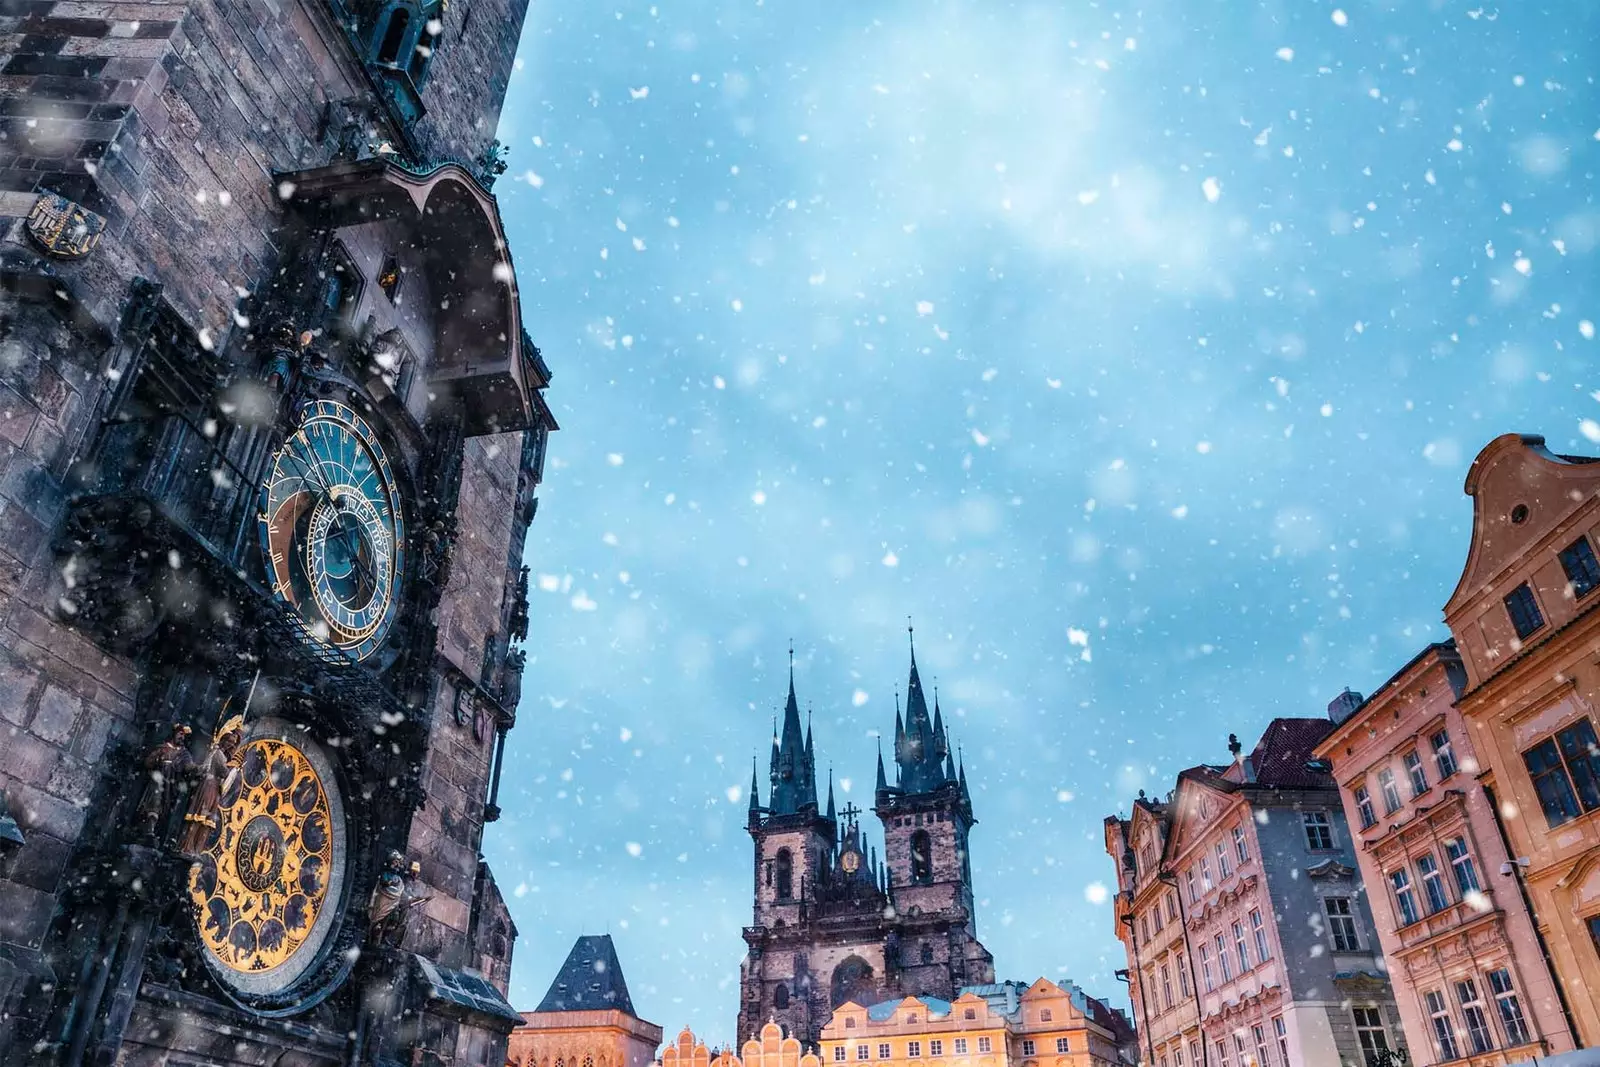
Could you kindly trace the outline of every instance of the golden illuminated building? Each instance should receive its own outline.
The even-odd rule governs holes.
[[[867,1065],[871,1067],[1105,1067],[1136,1058],[1131,1025],[1107,1007],[1070,983],[1061,986],[1042,978],[1028,986],[1013,982],[964,987],[952,1002],[919,995],[869,1006],[848,1002],[836,1009],[822,1031],[822,1063],[831,1067]]]

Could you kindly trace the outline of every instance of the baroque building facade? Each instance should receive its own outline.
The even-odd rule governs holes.
[[[1365,700],[1351,693],[1329,706],[1335,727],[1314,752],[1330,766],[1341,789],[1348,825],[1355,827],[1356,852],[1414,1064],[1424,1067],[1470,1057],[1475,1064],[1507,1064],[1575,1049],[1564,993],[1554,982],[1524,894],[1510,875],[1505,833],[1491,795],[1477,779],[1481,764],[1456,702],[1467,680],[1453,642],[1430,644]]]
[[[651,1067],[662,1039],[662,1027],[641,1018],[634,1007],[611,935],[586,935],[579,937],[535,1011],[521,1013],[521,1024],[510,1036],[505,1067]]]
[[[1201,765],[1183,771],[1165,802],[1139,797],[1130,818],[1107,817],[1104,841],[1117,869],[1116,931],[1125,948],[1135,1020],[1143,1028],[1145,1061],[1160,1067],[1332,1067],[1353,1062],[1381,1067],[1382,1053],[1398,1045],[1400,1024],[1356,866],[1352,843],[1332,777],[1311,759],[1314,747],[1333,729],[1328,719],[1275,718],[1249,754],[1231,737],[1232,763],[1223,766]]]
[[[884,1067],[1109,1067],[1138,1061],[1136,1038],[1130,1022],[1068,981],[1060,984],[1041,978],[1030,985],[1015,981],[963,987],[952,1001],[918,995],[871,1005],[848,1002],[836,1009],[821,1034],[821,1059],[824,1064],[870,1063]]]
[[[1563,990],[1577,1044],[1590,1048],[1600,1043],[1600,1003],[1591,991],[1600,987],[1600,682],[1600,559],[1600,459],[1554,453],[1538,436],[1505,434],[1487,444],[1468,470],[1464,492],[1473,499],[1472,533],[1459,582],[1442,610],[1465,676],[1456,705],[1480,765],[1478,781],[1488,803],[1504,813],[1509,856],[1492,897],[1502,905],[1524,890],[1557,987]],[[1546,1015],[1548,1038],[1560,1033]]]
[[[836,809],[831,777],[825,805],[819,805],[814,742],[809,727],[802,729],[792,669],[781,729],[774,735],[769,766],[768,804],[761,804],[758,780],[753,775],[746,827],[753,840],[753,924],[742,931],[748,952],[742,965],[737,1034],[741,1043],[754,1038],[770,1020],[808,1048],[815,1048],[834,1009],[847,1002],[872,1003],[916,993],[951,999],[963,985],[994,981],[993,958],[978,939],[968,840],[975,821],[965,771],[952,748],[936,698],[931,716],[913,652],[904,714],[896,708],[892,782],[879,751],[873,804],[885,840],[882,856],[867,840],[858,808]]]
[[[0,762],[0,1062],[358,1065],[388,1063],[499,1065],[517,1016],[503,1000],[516,930],[480,850],[520,689],[528,604],[520,558],[554,421],[541,395],[550,373],[522,326],[519,292],[491,184],[503,165],[492,135],[525,9],[524,0],[319,0],[81,4],[44,0],[0,8],[0,31],[13,46],[0,67],[0,463],[0,708],[5,738]]]

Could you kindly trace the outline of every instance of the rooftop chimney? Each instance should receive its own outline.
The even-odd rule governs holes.
[[[1340,724],[1347,720],[1362,703],[1364,699],[1361,694],[1351,691],[1348,686],[1328,704],[1328,716],[1335,725]]]

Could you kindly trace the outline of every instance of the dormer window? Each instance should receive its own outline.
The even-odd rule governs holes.
[[[1600,585],[1600,564],[1587,537],[1581,537],[1559,553],[1560,562],[1571,586],[1574,599],[1581,599]]]
[[[1528,583],[1523,583],[1504,598],[1504,604],[1519,639],[1525,639],[1543,627],[1545,622],[1534,595]]]
[[[404,6],[391,9],[375,58],[380,65],[391,66],[397,65],[409,33],[411,17],[411,11]]]

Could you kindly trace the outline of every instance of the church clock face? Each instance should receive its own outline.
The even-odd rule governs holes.
[[[346,404],[319,399],[303,408],[300,424],[275,456],[262,491],[260,532],[268,579],[276,595],[299,611],[312,637],[360,661],[378,649],[395,617],[404,561],[404,530],[402,508],[389,462],[371,426]]]
[[[314,964],[336,921],[344,884],[345,844],[342,801],[326,758],[311,746],[297,743],[292,727],[253,737],[242,744],[220,795],[220,827],[189,874],[189,894],[198,938],[212,970],[237,992],[258,995],[277,994],[301,977]]]

